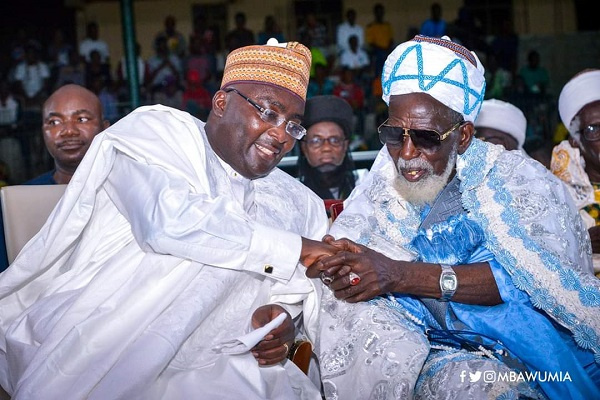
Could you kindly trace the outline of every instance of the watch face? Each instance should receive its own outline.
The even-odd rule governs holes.
[[[453,291],[456,290],[457,286],[457,280],[455,276],[453,275],[444,275],[442,280],[442,284],[443,290]]]

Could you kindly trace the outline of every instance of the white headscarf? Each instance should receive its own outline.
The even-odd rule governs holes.
[[[600,70],[596,69],[589,69],[576,74],[563,88],[559,97],[559,111],[562,122],[572,135],[578,140],[579,134],[577,133],[578,127],[570,127],[574,118],[583,107],[588,104],[595,101],[600,100]]]
[[[411,93],[427,93],[450,108],[462,114],[465,120],[473,122],[477,116],[484,98],[485,88],[484,68],[475,53],[470,51],[461,45],[451,41],[449,37],[435,38],[418,35],[411,40],[398,45],[394,51],[388,56],[383,68],[382,77],[383,100],[389,105],[389,99],[391,95],[399,95]]]
[[[527,120],[522,111],[518,108],[510,103],[495,99],[492,99],[483,101],[480,113],[474,123],[475,127],[481,127],[492,128],[506,133],[513,137],[518,143],[518,148],[521,149],[525,141],[526,135]]]

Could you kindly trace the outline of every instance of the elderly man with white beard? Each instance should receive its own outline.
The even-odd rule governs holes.
[[[367,178],[351,194],[325,240],[341,249],[336,255],[322,258],[307,269],[308,277],[320,277],[326,288],[321,303],[320,340],[317,344],[325,395],[328,399],[371,398],[466,399],[568,398],[573,399],[600,398],[600,281],[592,275],[590,238],[564,185],[541,165],[523,154],[474,138],[474,124],[485,94],[484,70],[476,55],[446,38],[417,37],[398,46],[388,57],[382,75],[383,98],[389,107],[389,118],[378,129],[383,146]]]

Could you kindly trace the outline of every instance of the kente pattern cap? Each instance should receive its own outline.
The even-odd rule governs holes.
[[[382,73],[382,80],[383,100],[389,105],[390,96],[414,93],[427,93],[450,108],[462,114],[465,120],[473,122],[479,113],[485,95],[485,85],[484,68],[475,53],[470,51],[463,46],[451,41],[449,37],[436,38],[418,35],[411,40],[398,45],[387,58]]]
[[[518,148],[521,149],[525,141],[527,124],[526,118],[521,110],[510,103],[495,99],[490,99],[483,101],[481,110],[477,118],[474,123],[475,127],[482,127],[496,129],[512,136],[518,143]]]
[[[232,51],[227,57],[221,85],[221,89],[236,83],[250,83],[265,84],[280,87],[294,93],[305,101],[310,74],[311,54],[309,49],[300,43],[296,42],[278,43],[276,39],[271,38],[266,45],[255,45],[242,47]]]
[[[600,100],[600,69],[587,69],[578,73],[570,80],[564,86],[559,96],[558,107],[561,120],[570,133],[577,139],[579,136],[577,132],[578,127],[571,127],[574,118],[584,106],[595,101]]]

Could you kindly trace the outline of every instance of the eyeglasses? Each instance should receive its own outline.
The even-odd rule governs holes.
[[[285,128],[286,133],[298,140],[302,139],[306,133],[306,129],[297,122],[286,120],[284,116],[270,109],[261,106],[234,88],[225,89],[226,94],[233,91],[243,98],[259,111],[260,118],[273,126],[278,127],[283,123],[287,121]]]
[[[409,136],[416,147],[423,150],[435,150],[440,146],[442,141],[446,139],[451,133],[465,122],[464,120],[457,123],[448,130],[442,134],[434,130],[426,130],[412,129],[396,126],[385,125],[388,120],[385,120],[378,128],[379,137],[382,144],[394,147],[400,147],[403,145],[405,137]]]
[[[600,140],[600,124],[591,124],[582,129],[578,131],[579,134],[584,136],[584,138],[588,141],[595,141]]]
[[[326,138],[322,138],[316,136],[309,139],[304,140],[310,148],[320,148],[326,141],[331,147],[340,148],[347,139],[336,136]]]

